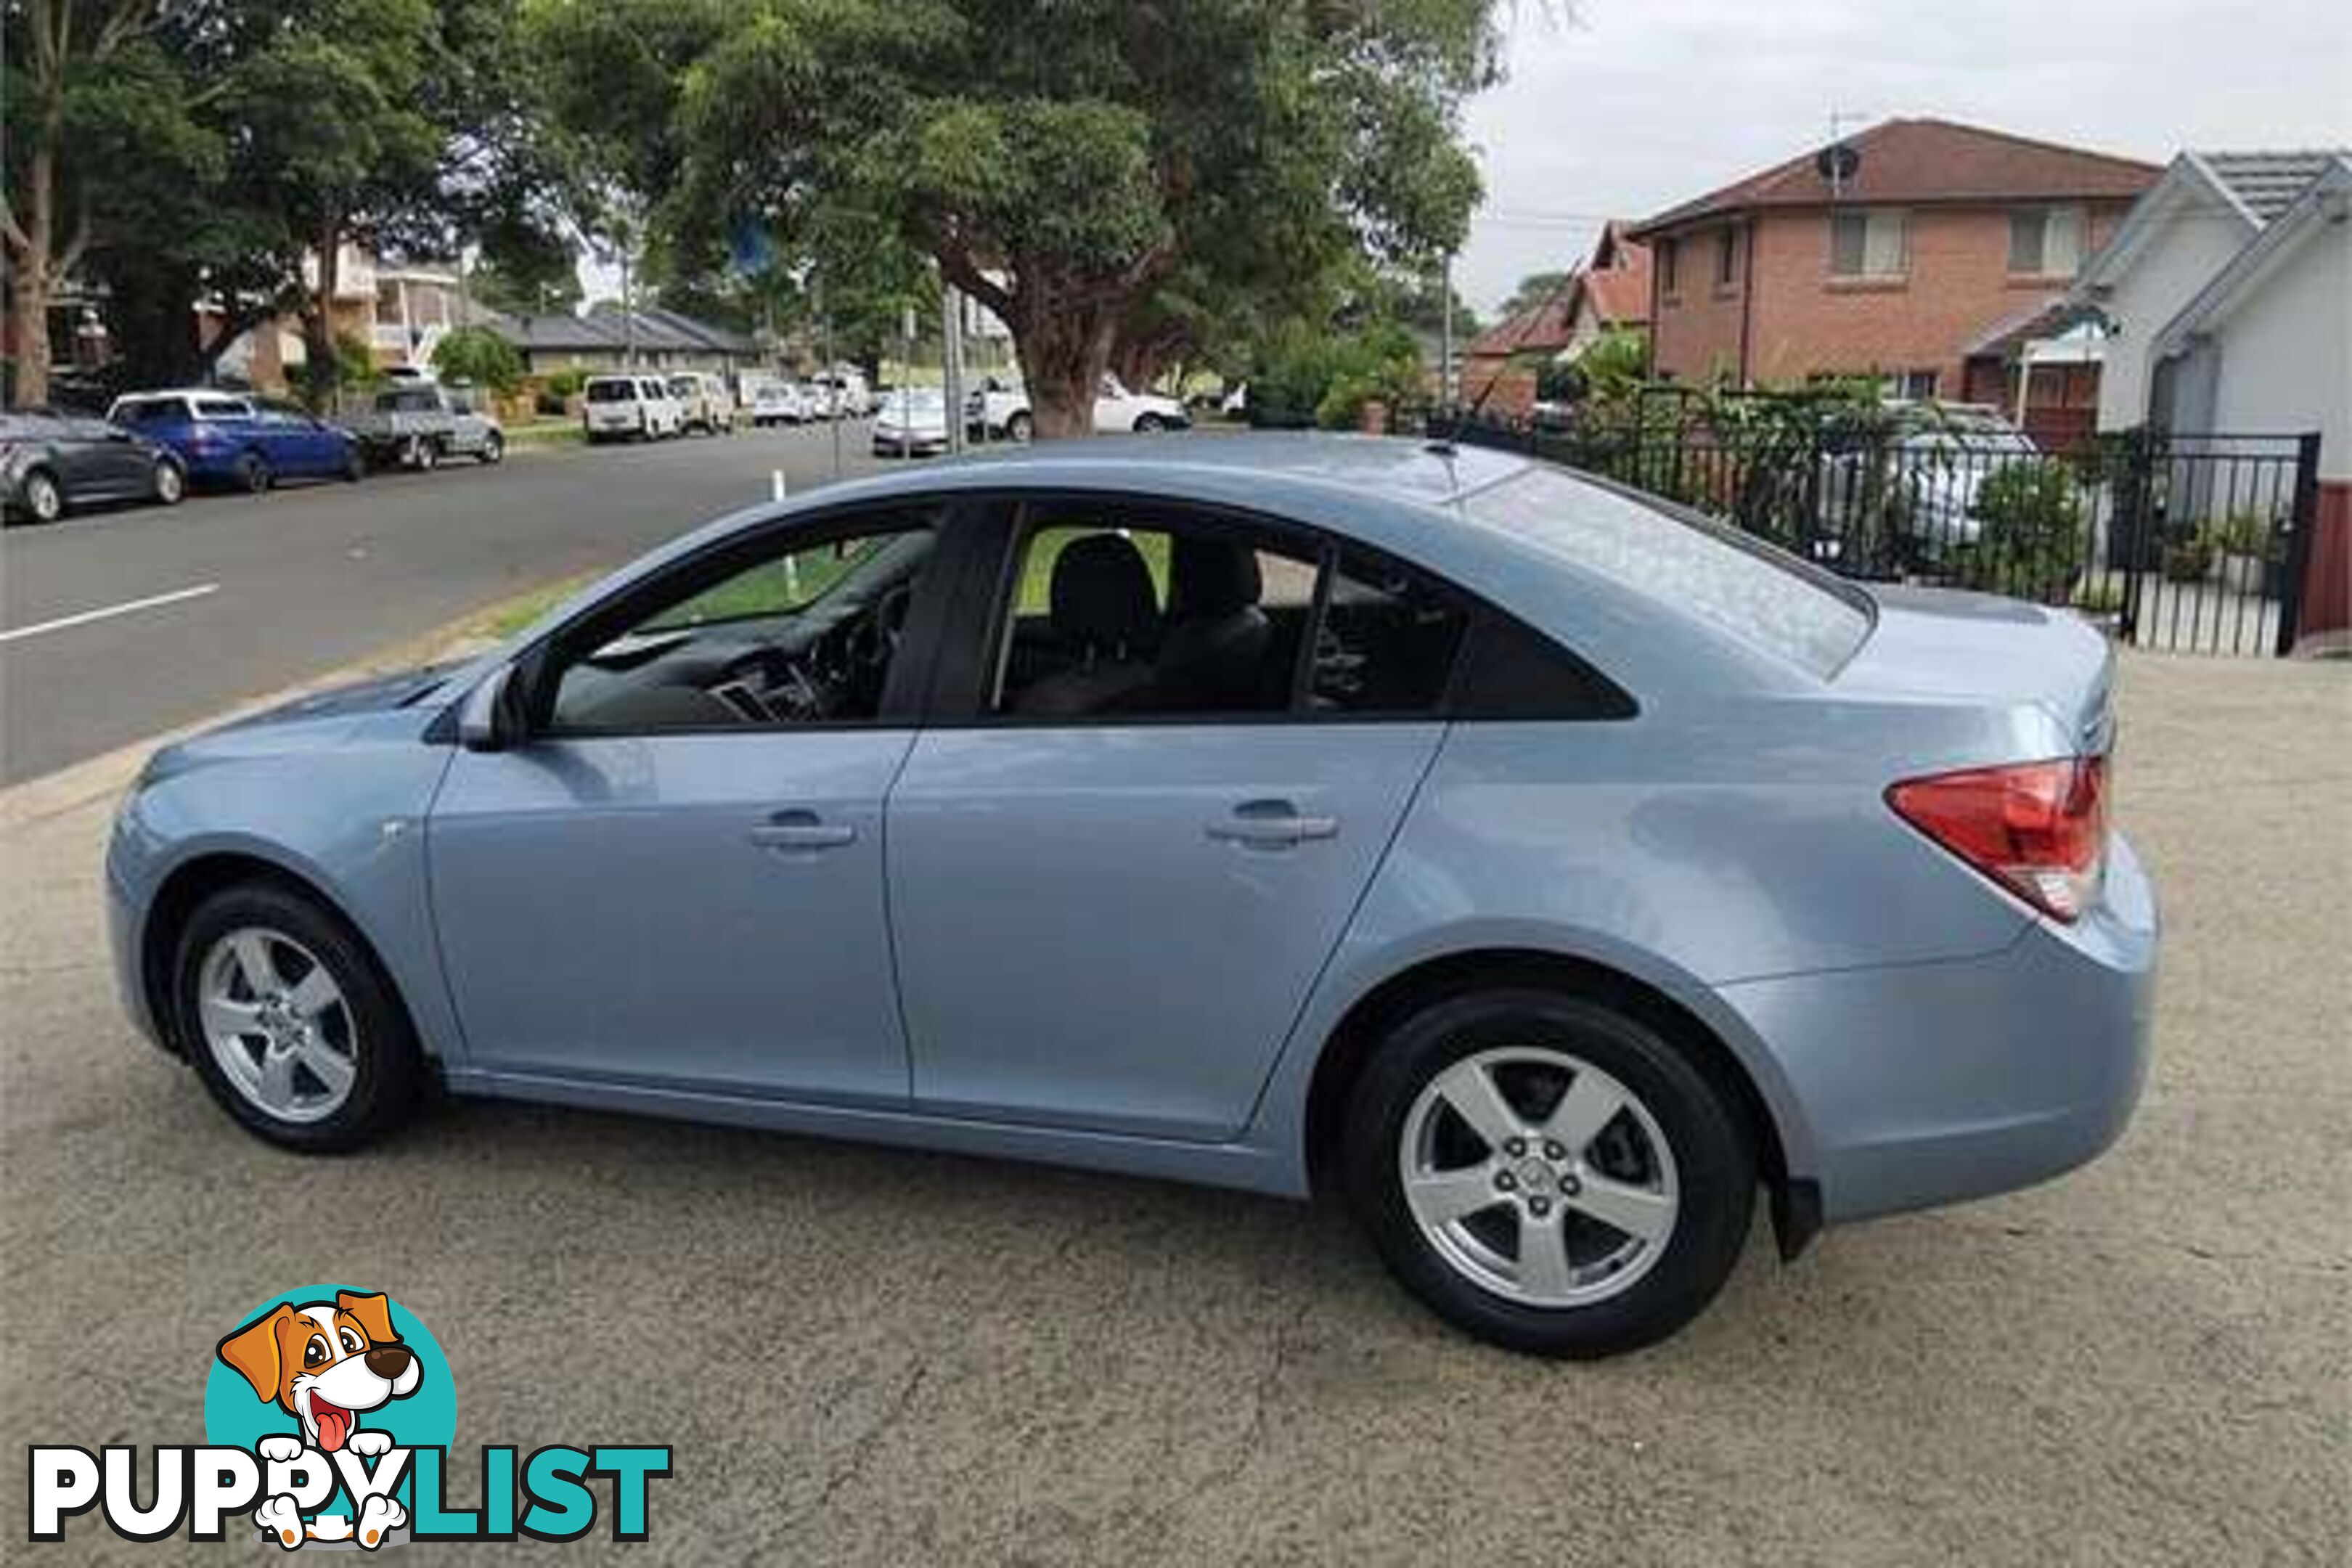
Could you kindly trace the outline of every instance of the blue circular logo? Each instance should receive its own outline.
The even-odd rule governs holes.
[[[332,1459],[345,1449],[370,1461],[385,1447],[449,1447],[455,1437],[457,1404],[447,1362],[436,1339],[415,1314],[383,1293],[345,1285],[318,1284],[284,1291],[254,1307],[219,1343],[210,1365],[204,1403],[207,1443],[259,1451],[265,1439],[289,1437]],[[349,1515],[350,1499],[341,1486],[319,1511]],[[394,1494],[404,1506],[411,1501],[411,1481],[404,1476]]]

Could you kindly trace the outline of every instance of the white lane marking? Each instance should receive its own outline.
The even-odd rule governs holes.
[[[206,583],[87,611],[0,632],[1,644],[208,595],[219,590],[218,583]]]

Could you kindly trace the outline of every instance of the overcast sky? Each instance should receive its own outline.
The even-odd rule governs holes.
[[[2352,5],[2342,0],[1574,0],[1572,21],[1559,0],[1518,0],[1506,83],[1472,101],[1467,131],[1481,157],[1487,194],[1456,270],[1457,289],[1485,315],[1529,271],[1563,266],[1591,246],[1597,216],[1643,216],[1825,142],[1832,111],[1850,116],[1847,128],[1885,118],[1933,115],[2162,163],[2180,150],[2352,146]]]

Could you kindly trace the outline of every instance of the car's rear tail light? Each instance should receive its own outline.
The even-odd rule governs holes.
[[[1950,773],[1895,784],[1885,796],[1896,814],[1964,862],[2055,919],[2072,922],[2094,904],[2099,894],[2106,832],[2106,759],[2092,756]]]

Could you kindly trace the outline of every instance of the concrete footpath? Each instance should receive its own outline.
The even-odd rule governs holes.
[[[624,1550],[597,1535],[562,1554],[684,1563],[749,1562],[2342,1564],[2352,1556],[2352,668],[2127,656],[2116,809],[2157,879],[2168,922],[2157,1066],[2136,1124],[2107,1159],[2063,1182],[2009,1198],[1829,1234],[1794,1268],[1772,1261],[1764,1226],[1717,1307],[1675,1342],[1601,1366],[1547,1365],[1485,1349],[1442,1329],[1390,1284],[1339,1213],[1160,1184],[574,1112],[453,1101],[381,1150],[306,1161],[247,1138],[119,1016],[102,955],[98,859],[129,754],[0,797],[0,1420],[5,1445],[194,1442],[215,1342],[272,1291],[335,1278],[387,1289],[432,1326],[457,1378],[459,1443],[668,1442],[677,1473],[652,1490],[652,1540]],[[220,1547],[129,1547],[87,1518],[25,1561],[220,1561]],[[25,1466],[0,1462],[0,1530],[23,1530]],[[488,1546],[431,1551],[435,1563],[519,1550]]]

